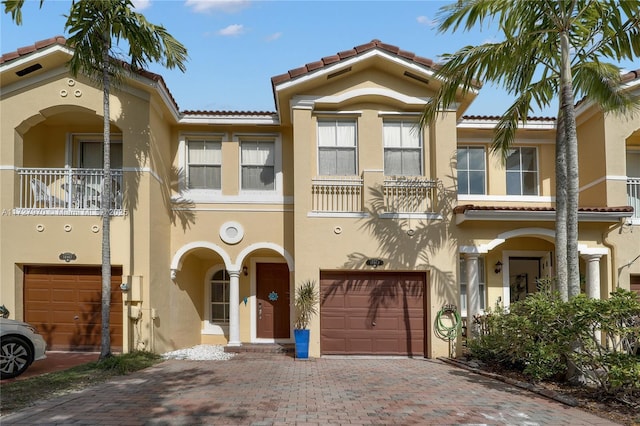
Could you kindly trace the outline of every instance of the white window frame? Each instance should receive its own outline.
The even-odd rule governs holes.
[[[82,168],[82,145],[86,143],[97,143],[102,144],[104,141],[104,135],[101,133],[72,133],[67,140],[68,145],[67,149],[68,153],[66,160],[66,167],[73,167]],[[110,141],[111,145],[118,144],[122,145],[122,155],[123,169],[124,167],[124,147],[121,133],[114,133],[110,135]],[[71,162],[72,154],[75,150],[74,161]]]
[[[505,191],[507,195],[514,196],[521,196],[530,197],[539,196],[540,192],[540,182],[539,161],[538,148],[531,146],[519,146],[510,148],[510,150],[517,151],[519,152],[519,169],[518,173],[520,180],[520,194],[510,194],[508,190],[507,175],[516,173],[517,172],[509,171],[505,164]],[[532,149],[535,155],[536,169],[532,172],[535,173],[535,194],[523,194],[523,177],[524,173],[531,173],[532,171],[527,170],[523,170],[522,165],[522,149]]]
[[[203,139],[212,140],[221,140],[221,149],[222,151],[227,136],[223,133],[189,132],[179,134],[178,161],[179,167],[182,171],[179,176],[179,187],[181,192],[181,196],[195,202],[203,202],[211,200],[216,197],[219,198],[222,193],[222,190],[206,189],[192,189],[188,188],[188,180],[187,176],[188,162],[188,139],[192,139],[199,140]],[[221,176],[221,186],[224,186],[224,180]],[[223,166],[221,164],[221,174]]]
[[[185,182],[186,188],[190,191],[208,191],[221,192],[224,184],[223,179],[222,144],[222,137],[214,137],[204,136],[200,137],[192,136],[186,136],[186,152],[184,173],[185,175]],[[220,169],[220,188],[193,188],[189,187],[190,175],[190,169],[192,164],[189,158],[189,146],[190,142],[216,142],[220,144],[220,155],[221,159],[219,164],[211,164],[211,166],[218,166]]]
[[[316,129],[316,145],[317,163],[316,168],[318,176],[358,176],[358,119],[355,117],[341,117],[323,116],[317,118]],[[346,175],[322,174],[320,170],[320,152],[322,149],[327,150],[331,149],[336,151],[341,150],[345,151],[349,150],[353,150],[354,154],[354,170],[353,174]],[[327,146],[320,146],[320,122],[326,123],[329,122],[334,122],[336,129],[338,122],[344,122],[353,123],[354,129],[354,146],[340,147],[336,145],[335,147]]]
[[[467,309],[466,302],[467,304],[466,293],[467,282],[466,260],[462,254],[459,258],[458,266],[459,270],[460,307],[459,311],[462,317],[466,317],[467,313]],[[479,301],[480,313],[484,312],[486,308],[487,291],[486,280],[486,260],[484,256],[479,256],[478,259],[479,296]],[[464,285],[465,291],[462,291]]]
[[[211,285],[215,274],[226,269],[223,264],[217,264],[208,269],[209,270],[205,273],[204,282],[204,313],[202,334],[223,335],[228,334],[229,326],[229,322],[220,322],[218,323],[210,321],[211,315]],[[230,281],[229,279],[228,285],[230,285]]]
[[[282,143],[280,134],[266,133],[238,133],[233,135],[233,139],[238,145],[238,176],[239,200],[244,199],[259,202],[282,201],[283,185],[282,160]],[[264,190],[242,189],[242,140],[251,142],[256,141],[272,142],[274,145],[274,189]]]
[[[418,121],[409,119],[395,118],[383,119],[383,168],[385,176],[424,176],[424,141],[422,129],[418,130],[418,136],[419,146],[418,148],[410,147],[404,147],[401,140],[401,147],[388,147],[387,142],[384,137],[385,133],[384,128],[390,123],[400,123],[401,128],[404,128],[405,124],[410,124],[412,133],[416,132],[415,128],[419,123]],[[404,174],[398,175],[387,175],[386,170],[386,150],[395,151],[419,151],[419,172],[415,175],[408,175]],[[403,134],[401,130],[401,138]]]
[[[483,157],[483,161],[484,169],[482,170],[472,169],[468,167],[465,169],[461,169],[459,164],[460,163],[456,162],[456,178],[458,181],[458,195],[477,196],[482,196],[487,194],[487,148],[483,145],[459,145],[457,148],[458,154],[461,149],[467,150],[472,149],[482,149]],[[465,192],[460,192],[460,183],[459,174],[460,170],[467,172],[468,177],[470,172],[483,172],[484,176],[484,180],[483,191],[481,194],[471,194],[469,191]],[[471,189],[468,181],[467,183],[467,189]],[[456,154],[456,158],[459,156]]]

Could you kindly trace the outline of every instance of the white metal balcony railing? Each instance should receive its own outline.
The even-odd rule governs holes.
[[[636,177],[632,178],[627,178],[627,191],[628,205],[634,208],[633,218],[640,218],[640,177]]]
[[[433,213],[434,199],[436,188],[436,182],[419,177],[399,177],[395,178],[385,178],[382,190],[382,202],[385,213]],[[325,177],[312,179],[312,211],[317,212],[335,213],[340,212],[351,212],[358,213],[363,211],[363,179],[357,176],[352,177]]]
[[[101,213],[101,194],[103,186],[103,169],[63,168],[19,168],[17,172],[19,179],[19,194],[18,205],[14,212],[18,215],[40,214],[63,215],[96,215]],[[112,215],[123,215],[123,174],[121,169],[111,170],[112,178],[112,191],[110,206]]]
[[[312,181],[312,210],[315,212],[362,212],[363,203],[362,199],[363,179],[357,176],[348,177],[330,177],[314,178]]]
[[[434,202],[437,188],[436,181],[425,179],[421,177],[398,177],[396,178],[385,178],[383,187],[384,205],[387,213],[434,213]]]

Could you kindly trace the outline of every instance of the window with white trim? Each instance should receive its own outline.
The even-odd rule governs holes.
[[[189,138],[187,141],[187,187],[190,189],[206,189],[221,190],[221,170],[222,164],[221,140],[199,139],[193,139]]]
[[[352,119],[323,119],[318,119],[318,174],[322,176],[351,176],[356,174],[356,145],[356,120]]]
[[[275,189],[275,142],[272,140],[254,140],[242,139],[240,143],[241,151],[241,190],[271,191]]]
[[[466,315],[467,309],[467,275],[466,260],[464,256],[461,256],[459,261],[460,273],[460,307],[459,311],[462,315]],[[485,272],[485,261],[483,257],[478,257],[478,267],[479,289],[479,302],[481,311],[485,309],[485,291],[486,287]]]
[[[506,163],[506,187],[508,195],[538,195],[538,169],[536,148],[532,147],[509,148]]]
[[[104,144],[102,140],[82,140],[79,142],[80,158],[80,167],[86,169],[102,169],[104,157],[103,150]],[[111,140],[110,147],[110,169],[122,169],[123,165],[123,145],[121,140]]]
[[[418,176],[422,175],[422,140],[421,133],[415,121],[395,120],[385,120],[383,124],[384,156],[384,174],[387,176]]]
[[[485,194],[486,188],[486,165],[485,148],[482,146],[459,146],[457,149],[457,166],[458,194],[463,194],[467,195],[476,194]]]
[[[222,269],[214,273],[209,283],[210,288],[209,311],[209,322],[212,324],[229,324],[229,295],[230,277],[226,270]]]

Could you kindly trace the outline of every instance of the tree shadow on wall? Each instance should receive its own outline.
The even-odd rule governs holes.
[[[431,258],[444,252],[448,252],[457,259],[457,241],[455,235],[451,234],[449,221],[452,216],[452,200],[456,200],[456,191],[448,189],[438,182],[433,211],[441,216],[441,219],[390,218],[382,215],[387,212],[383,187],[369,187],[370,205],[364,209],[367,214],[359,229],[374,237],[378,244],[371,247],[371,252],[355,252],[348,255],[348,260],[342,265],[343,269],[373,272],[367,261],[372,258],[381,259],[384,263],[384,268],[374,271],[378,276],[384,277],[385,271],[402,271],[422,273],[428,272],[427,286],[434,288],[436,294],[441,294],[445,300],[457,301],[457,287],[454,271],[440,269],[432,264]],[[416,348],[412,348],[410,310],[416,307],[414,300],[424,300],[424,306],[419,307],[423,311],[428,302],[428,292],[423,281],[419,279],[413,279],[410,274],[408,279],[386,278],[373,280],[351,279],[337,279],[322,293],[322,304],[335,295],[341,293],[356,293],[365,290],[368,297],[367,327],[375,323],[381,312],[391,306],[401,306],[402,315],[407,337],[407,353],[411,354],[421,352]]]

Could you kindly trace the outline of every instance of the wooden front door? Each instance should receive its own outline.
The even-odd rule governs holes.
[[[289,272],[288,267],[286,263],[258,263],[256,266],[256,305],[257,337],[267,339],[290,338],[290,295]]]

